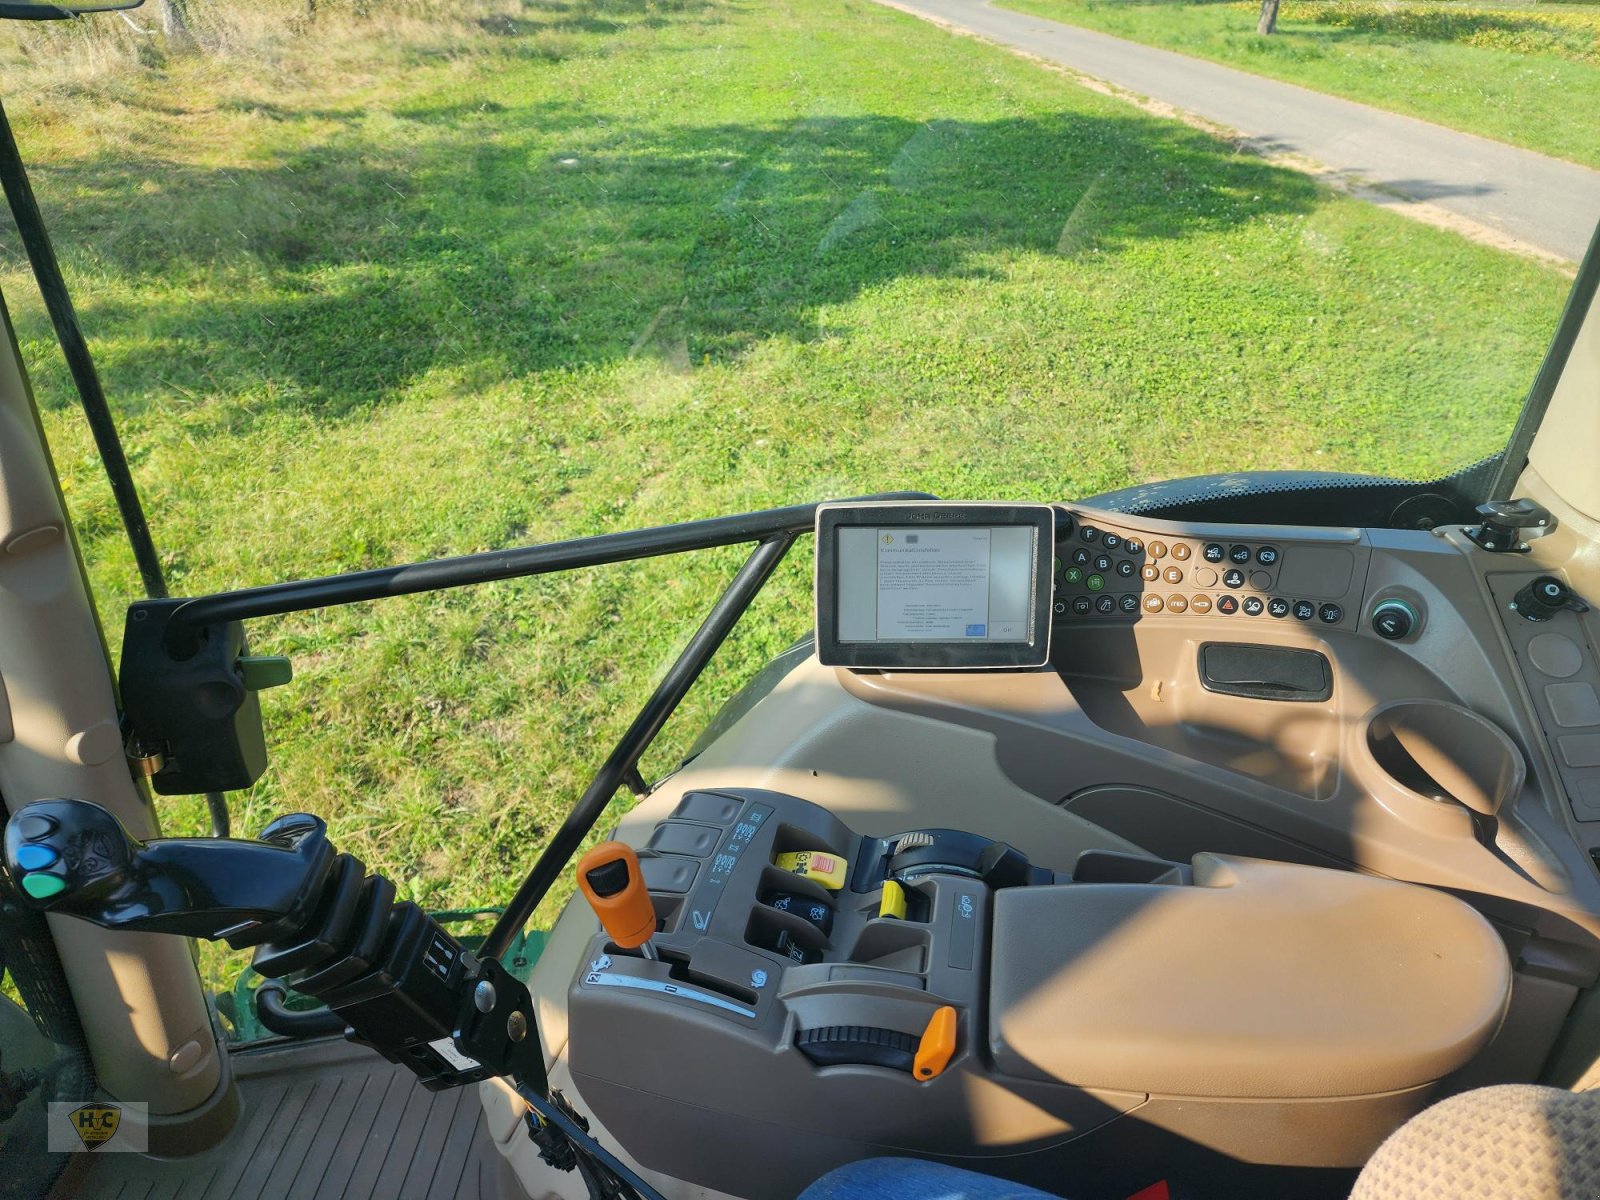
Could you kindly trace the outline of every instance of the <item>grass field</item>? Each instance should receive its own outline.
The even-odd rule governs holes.
[[[1467,0],[1285,0],[1274,36],[1256,34],[1259,3],[1200,0],[999,0],[1002,6],[1218,62],[1592,166],[1600,166],[1600,7],[1562,3],[1474,4]]]
[[[1429,475],[1501,446],[1551,331],[1568,282],[1557,273],[1341,197],[1178,124],[1156,120],[1009,55],[862,0],[572,0],[480,11],[476,18],[284,43],[272,55],[171,58],[141,69],[87,66],[11,106],[178,594],[204,591],[905,486],[954,497],[1071,498],[1142,480],[1229,469],[1305,467]],[[294,657],[296,682],[264,696],[273,762],[261,784],[233,801],[242,832],[289,808],[325,815],[335,838],[431,907],[503,900],[742,555],[721,552],[255,623],[254,646]],[[9,232],[0,282],[12,307],[114,644],[137,581],[60,359]],[[809,627],[808,555],[795,554],[646,765],[658,775],[749,671]],[[201,829],[199,801],[163,802],[171,829]]]

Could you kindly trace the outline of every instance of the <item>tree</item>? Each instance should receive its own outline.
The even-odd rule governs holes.
[[[1274,33],[1280,5],[1280,0],[1262,0],[1257,27],[1258,35],[1270,35]]]

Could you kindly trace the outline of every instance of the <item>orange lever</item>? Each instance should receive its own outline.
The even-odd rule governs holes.
[[[656,929],[656,915],[653,903],[645,885],[636,853],[631,847],[616,841],[608,841],[597,846],[583,856],[577,865],[577,881],[580,890],[597,915],[611,940],[624,950],[646,946]]]
[[[933,1013],[925,1029],[914,1057],[913,1074],[918,1080],[929,1080],[942,1073],[952,1056],[956,1047],[957,1019],[956,1009],[947,1005],[939,1008]]]

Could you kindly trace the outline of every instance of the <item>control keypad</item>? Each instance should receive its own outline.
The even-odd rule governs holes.
[[[1191,614],[1272,620],[1295,620],[1315,625],[1337,626],[1346,623],[1345,607],[1324,597],[1277,594],[1278,573],[1285,551],[1279,544],[1216,538],[1149,538],[1103,526],[1085,525],[1064,532],[1057,546],[1055,616],[1057,620],[1143,619]]]

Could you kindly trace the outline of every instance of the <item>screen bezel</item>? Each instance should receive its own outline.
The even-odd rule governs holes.
[[[1050,505],[988,502],[941,502],[905,501],[870,504],[824,505],[818,508],[815,531],[816,653],[823,666],[881,670],[971,670],[1037,668],[1049,664],[1056,512]],[[838,528],[852,526],[901,524],[952,527],[1028,526],[1035,531],[1033,601],[1028,640],[1008,642],[841,642],[838,637]]]

